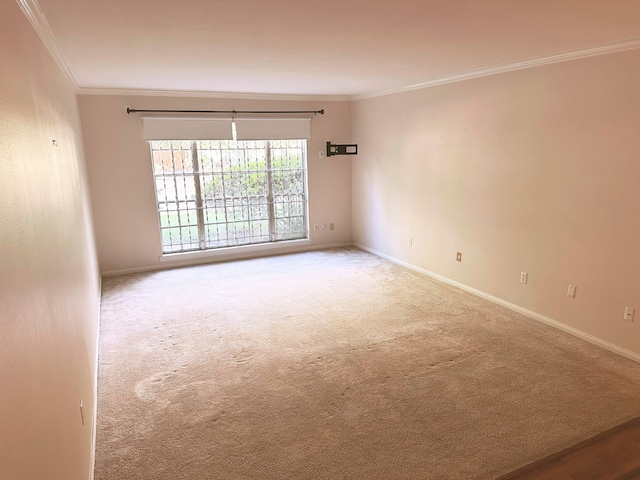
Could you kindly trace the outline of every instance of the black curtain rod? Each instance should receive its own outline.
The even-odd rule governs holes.
[[[146,110],[127,107],[127,114],[136,113],[200,113],[223,114],[300,114],[324,114],[324,109],[313,111],[241,111],[231,110],[227,111],[205,110],[152,110],[146,109]]]

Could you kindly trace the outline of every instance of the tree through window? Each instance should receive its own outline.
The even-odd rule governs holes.
[[[173,253],[308,238],[307,199],[306,140],[237,141],[201,141],[150,141],[163,253]]]

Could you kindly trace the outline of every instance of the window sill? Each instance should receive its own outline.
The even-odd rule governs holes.
[[[225,247],[216,249],[199,251],[174,253],[164,254],[159,257],[161,263],[169,263],[174,262],[179,263],[191,260],[212,258],[213,259],[228,260],[244,258],[259,255],[263,253],[273,254],[278,252],[285,253],[289,250],[294,250],[298,247],[310,244],[312,240],[308,239],[290,240],[270,243],[246,245],[230,247]]]

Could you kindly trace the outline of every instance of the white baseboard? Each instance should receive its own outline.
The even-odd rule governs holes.
[[[95,470],[97,435],[98,384],[99,362],[100,338],[101,301],[102,279],[98,275],[98,292],[97,313],[97,317],[95,345],[94,372],[93,373],[93,391],[91,435],[91,450],[90,465],[89,480],[94,480]]]
[[[640,354],[634,352],[606,341],[556,320],[489,294],[451,279],[388,255],[360,244],[354,243],[356,247],[397,264],[445,283],[497,304],[528,317],[556,328],[612,352],[631,360],[640,363]]]
[[[342,242],[338,243],[326,244],[319,245],[303,244],[295,246],[282,245],[281,248],[247,249],[240,247],[233,247],[226,250],[223,254],[211,255],[204,253],[199,255],[185,254],[185,260],[180,260],[180,254],[176,254],[173,261],[163,260],[161,264],[134,268],[106,271],[101,274],[104,277],[136,273],[142,273],[167,269],[201,265],[213,263],[248,259],[262,257],[321,250],[336,248],[352,245],[352,242]]]

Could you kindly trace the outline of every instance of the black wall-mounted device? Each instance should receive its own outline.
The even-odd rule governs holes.
[[[357,144],[332,144],[328,140],[326,143],[326,156],[328,157],[336,155],[357,155],[358,148]]]

